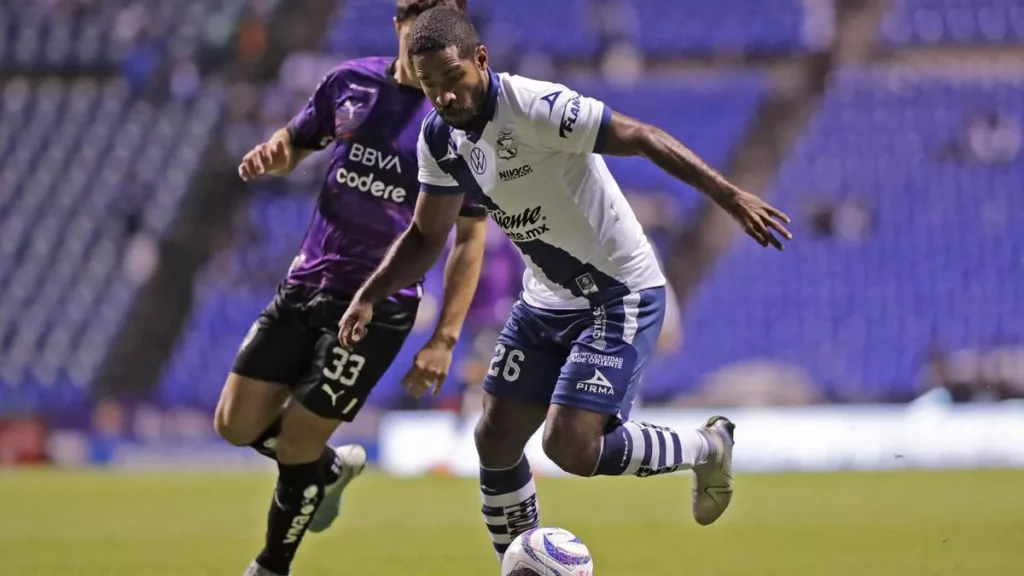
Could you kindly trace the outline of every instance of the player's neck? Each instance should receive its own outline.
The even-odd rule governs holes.
[[[417,89],[421,89],[421,86],[412,67],[408,65],[404,60],[400,58],[395,61],[393,77],[398,84]]]

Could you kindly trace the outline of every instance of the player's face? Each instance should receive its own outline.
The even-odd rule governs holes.
[[[485,46],[478,47],[473,58],[460,59],[456,48],[452,46],[444,50],[417,55],[413,57],[413,63],[423,91],[443,119],[451,126],[457,129],[464,129],[472,125],[475,119],[483,110],[487,95],[486,77],[487,63],[487,52]]]

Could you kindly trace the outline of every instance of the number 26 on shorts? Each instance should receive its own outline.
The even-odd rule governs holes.
[[[500,370],[502,378],[506,381],[511,382],[516,381],[520,375],[520,363],[525,359],[525,355],[523,351],[514,349],[508,351],[503,344],[497,344],[495,350],[495,354],[490,363],[488,371],[488,375],[492,377],[497,377]]]

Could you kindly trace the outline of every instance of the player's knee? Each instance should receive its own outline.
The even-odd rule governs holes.
[[[246,446],[254,442],[259,435],[261,431],[255,429],[251,426],[246,426],[242,420],[225,405],[219,404],[215,412],[213,424],[215,432],[226,441],[236,446]]]
[[[478,455],[482,466],[495,469],[500,469],[515,466],[523,454],[524,442],[518,440],[518,434],[501,423],[501,418],[492,413],[486,412],[477,423],[474,434]]]
[[[600,454],[600,438],[577,426],[570,419],[564,418],[549,419],[545,427],[542,444],[545,454],[564,471],[570,474],[587,477],[594,474]]]

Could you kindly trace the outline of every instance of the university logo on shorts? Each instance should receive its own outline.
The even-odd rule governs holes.
[[[486,171],[487,165],[486,156],[483,150],[477,147],[474,147],[470,155],[470,161],[469,163],[472,169],[476,174],[481,175]]]

